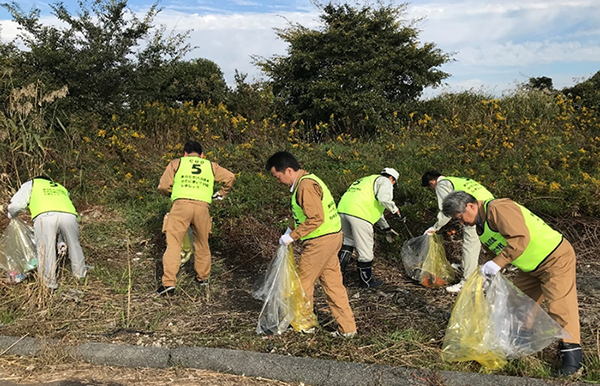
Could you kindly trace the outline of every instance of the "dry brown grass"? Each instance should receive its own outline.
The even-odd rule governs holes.
[[[143,385],[147,386],[172,384],[185,386],[197,385],[220,386],[291,385],[293,384],[274,380],[222,374],[201,370],[179,368],[159,369],[129,369],[95,365],[71,360],[58,362],[51,358],[0,357],[0,383],[8,381],[19,384],[67,382],[72,385],[117,386]]]
[[[339,360],[445,370],[479,371],[479,366],[473,363],[449,364],[442,362],[440,353],[448,317],[456,297],[442,289],[428,289],[414,283],[404,275],[401,262],[388,257],[402,245],[402,239],[388,245],[379,234],[376,253],[375,273],[387,282],[379,289],[367,291],[359,288],[355,271],[348,272],[345,277],[350,301],[359,329],[359,336],[352,340],[337,340],[328,335],[335,327],[323,291],[319,287],[315,294],[317,313],[321,327],[314,336],[303,336],[292,332],[270,337],[256,335],[255,330],[261,303],[252,298],[252,285],[274,256],[278,234],[271,225],[250,217],[218,222],[218,230],[229,237],[227,243],[213,246],[213,266],[209,285],[203,288],[195,284],[191,261],[181,268],[176,297],[156,298],[153,294],[161,274],[160,257],[165,244],[160,234],[151,240],[134,240],[122,234],[120,240],[96,242],[86,236],[86,224],[97,222],[106,228],[117,227],[122,220],[97,206],[88,210],[82,230],[83,245],[89,263],[96,266],[85,281],[77,281],[71,277],[68,262],[60,267],[60,288],[55,294],[44,293],[33,279],[19,285],[1,287],[0,315],[5,324],[0,331],[3,335],[42,337],[56,339],[67,344],[90,341],[151,346],[174,347],[187,345],[228,348]],[[592,219],[578,219],[570,223],[558,222],[554,224],[572,240],[578,253],[579,285],[583,343],[587,353],[596,353],[600,310],[597,299],[600,295],[597,277],[600,271],[596,255],[600,221]],[[460,233],[448,238],[446,244],[448,256],[455,260],[459,253]],[[532,359],[531,368],[557,360],[552,349]],[[519,374],[523,369],[506,369],[505,374]],[[61,363],[60,355],[48,363]]]

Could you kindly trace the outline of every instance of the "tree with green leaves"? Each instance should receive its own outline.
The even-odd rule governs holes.
[[[273,96],[270,83],[261,80],[255,81],[251,83],[246,81],[247,74],[236,71],[234,76],[235,88],[229,92],[227,104],[229,110],[236,114],[241,115],[250,120],[259,121],[269,118],[273,115]]]
[[[221,70],[217,64],[207,59],[200,58],[187,61],[178,61],[164,67],[165,76],[161,77],[166,82],[162,85],[163,90],[161,98],[164,102],[174,101],[179,102],[192,102],[196,104],[200,102],[210,102],[214,104],[225,102],[228,92],[228,88]]]
[[[17,71],[13,73],[14,80],[23,85],[40,81],[51,89],[67,86],[69,90],[68,107],[73,111],[93,112],[108,115],[126,108],[136,107],[156,97],[158,78],[164,75],[163,67],[181,60],[192,48],[185,42],[189,33],[167,34],[164,26],[155,27],[152,22],[160,10],[155,3],[142,18],[138,18],[129,8],[126,0],[92,0],[92,2],[79,1],[79,11],[73,15],[60,0],[50,5],[53,15],[61,22],[56,25],[44,24],[40,17],[40,9],[34,8],[29,12],[24,12],[16,2],[2,4],[10,13],[22,32],[16,37],[17,46],[24,46],[15,59]]]
[[[600,110],[600,70],[588,79],[568,88],[564,88],[562,92],[569,97],[574,99],[577,105],[593,108]]]
[[[531,77],[528,82],[524,86],[524,90],[537,90],[544,91],[542,90],[553,91],[554,89],[553,85],[553,81],[551,78],[544,76],[539,77]]]
[[[289,119],[302,120],[311,129],[321,122],[329,123],[339,131],[355,135],[374,134],[379,126],[388,121],[402,104],[415,100],[421,96],[424,88],[438,86],[449,75],[438,68],[450,60],[450,56],[439,49],[432,43],[420,44],[415,21],[407,22],[403,18],[407,5],[381,4],[356,7],[346,4],[316,4],[322,12],[320,16],[321,26],[316,29],[310,29],[298,24],[291,24],[288,28],[275,30],[279,37],[289,44],[287,55],[275,56],[269,59],[254,58],[256,62],[271,79],[281,115]]]

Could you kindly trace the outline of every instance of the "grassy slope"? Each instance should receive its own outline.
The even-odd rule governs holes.
[[[96,266],[85,282],[75,282],[67,267],[62,267],[61,288],[55,296],[48,296],[33,282],[1,289],[4,299],[0,313],[3,333],[81,340],[111,341],[150,345],[195,344],[436,369],[481,370],[476,363],[447,364],[439,357],[447,316],[455,298],[441,289],[432,290],[413,285],[402,272],[399,250],[407,235],[400,224],[391,222],[403,236],[390,245],[377,235],[376,271],[388,284],[379,291],[359,291],[354,274],[347,274],[348,291],[361,334],[353,341],[337,341],[328,336],[332,321],[321,290],[316,293],[318,315],[323,329],[311,337],[288,334],[266,339],[253,333],[261,304],[251,297],[252,284],[274,255],[276,241],[290,220],[289,193],[264,170],[265,159],[276,150],[290,150],[307,170],[314,172],[328,183],[336,200],[355,178],[380,171],[384,166],[395,167],[401,176],[395,199],[409,216],[409,230],[418,235],[434,221],[436,202],[432,193],[420,187],[420,174],[431,167],[441,169],[445,174],[472,177],[486,184],[497,196],[507,196],[525,204],[547,218],[573,241],[579,254],[583,333],[589,369],[585,379],[600,380],[597,352],[598,292],[594,277],[600,270],[595,258],[596,231],[600,226],[594,219],[573,219],[573,215],[598,213],[597,192],[600,176],[596,166],[596,136],[600,134],[595,112],[577,110],[560,98],[534,94],[518,100],[440,100],[430,106],[439,116],[420,113],[381,132],[381,137],[358,141],[342,135],[310,143],[304,143],[301,123],[278,124],[275,119],[253,123],[232,115],[224,107],[188,106],[175,110],[153,105],[134,117],[116,118],[112,125],[92,131],[83,126],[69,128],[69,141],[60,142],[44,160],[44,168],[70,189],[82,217],[81,237],[88,262]],[[213,205],[213,233],[210,244],[214,255],[210,287],[195,287],[190,263],[182,267],[177,298],[155,299],[150,296],[158,283],[164,238],[160,232],[162,217],[169,207],[169,201],[154,191],[167,160],[181,155],[181,143],[191,136],[203,142],[208,157],[235,172],[239,180],[227,201]],[[545,377],[556,358],[552,349],[538,355],[511,362],[501,373]],[[458,259],[458,238],[446,240],[449,259]]]

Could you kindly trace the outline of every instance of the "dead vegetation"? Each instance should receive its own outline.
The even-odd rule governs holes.
[[[212,246],[213,266],[209,286],[201,287],[195,284],[191,261],[181,268],[176,297],[158,298],[153,295],[161,274],[161,256],[165,241],[159,233],[152,240],[136,239],[126,235],[102,238],[89,229],[96,222],[107,228],[119,229],[120,218],[112,215],[99,206],[87,211],[82,232],[82,242],[88,263],[95,266],[85,280],[78,281],[71,277],[68,262],[60,267],[60,288],[53,294],[41,289],[33,279],[18,285],[1,287],[0,319],[2,335],[44,337],[70,344],[90,341],[160,347],[195,346],[217,347],[339,360],[444,370],[480,371],[480,365],[473,363],[448,364],[441,360],[440,353],[447,321],[456,297],[442,289],[428,289],[416,284],[405,276],[401,262],[391,256],[402,246],[402,238],[389,245],[378,234],[375,273],[387,283],[377,290],[359,289],[354,264],[345,276],[350,301],[359,329],[359,336],[352,340],[339,340],[328,335],[335,327],[322,290],[315,291],[316,309],[321,327],[315,335],[307,336],[291,332],[271,337],[256,335],[255,330],[261,303],[252,297],[252,285],[274,256],[278,234],[272,226],[250,217],[216,223],[216,231],[228,235],[227,242],[217,242]],[[548,221],[572,241],[578,254],[578,281],[583,343],[590,364],[600,356],[599,346],[600,287],[598,280],[600,265],[597,258],[600,221],[589,218],[577,218],[566,221],[556,219]],[[556,361],[555,347],[551,347],[538,355],[521,360],[503,370],[504,374],[534,376],[545,376]],[[446,237],[447,254],[454,262],[459,255],[460,233]],[[47,362],[55,365],[69,362],[69,358],[60,356]],[[592,365],[591,372],[599,372]]]
[[[126,386],[135,385],[154,386],[170,384],[185,386],[197,385],[216,386],[234,386],[239,385],[248,386],[263,385],[276,386],[289,385],[289,383],[266,379],[222,374],[201,370],[179,368],[159,369],[144,368],[140,369],[133,369],[115,368],[84,363],[62,362],[56,363],[52,357],[31,358],[3,357],[0,361],[0,383],[11,382],[21,384],[66,382],[72,386]]]

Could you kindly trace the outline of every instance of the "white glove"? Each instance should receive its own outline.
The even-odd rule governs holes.
[[[436,229],[433,227],[431,227],[427,229],[424,233],[424,235],[432,235],[436,233]]]
[[[481,274],[487,279],[490,280],[501,270],[501,267],[494,262],[495,261],[489,260],[491,261],[486,262],[480,269]]]
[[[61,241],[57,243],[57,253],[59,257],[63,257],[66,256],[67,250],[67,244],[64,242]]]
[[[219,201],[223,200],[223,197],[217,192],[212,195],[212,199],[215,200],[219,200]]]
[[[284,245],[286,246],[293,242],[295,240],[288,234],[284,234],[280,237],[279,242],[280,245]]]
[[[7,212],[8,219],[12,219],[12,214],[11,216],[10,212]]]

